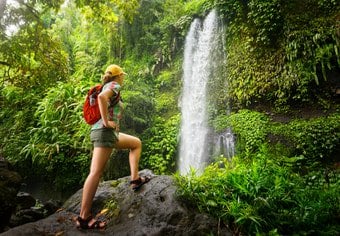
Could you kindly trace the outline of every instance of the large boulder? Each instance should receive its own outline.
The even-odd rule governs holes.
[[[152,176],[150,182],[144,185],[140,191],[134,193],[129,186],[129,176],[115,180],[102,182],[99,186],[93,204],[93,213],[94,215],[104,209],[109,209],[106,213],[99,217],[107,220],[108,224],[105,230],[78,230],[75,225],[75,218],[79,213],[82,191],[81,189],[65,202],[62,208],[55,213],[44,219],[13,228],[1,234],[1,236],[32,235],[82,235],[86,234],[91,235],[129,235],[133,236],[144,235],[212,235],[231,235],[224,226],[220,226],[218,221],[210,216],[198,212],[197,210],[187,206],[176,197],[176,187],[171,176],[156,176],[147,170],[143,170],[140,175],[145,175]]]

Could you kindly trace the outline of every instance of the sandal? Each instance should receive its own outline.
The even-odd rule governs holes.
[[[146,176],[144,178],[143,176],[143,180],[140,176],[138,179],[130,181],[130,185],[133,185],[132,188],[135,192],[139,190],[142,186],[143,185],[150,181],[150,178]]]
[[[91,214],[86,220],[82,219],[79,215],[77,218],[77,222],[80,224],[76,226],[78,227],[76,228],[87,229],[102,229],[106,227],[106,223],[104,221],[96,220],[93,218]],[[89,223],[91,220],[95,220],[90,226]],[[101,225],[101,223],[104,223],[104,226]]]

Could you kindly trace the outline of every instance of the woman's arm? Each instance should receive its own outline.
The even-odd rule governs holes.
[[[115,122],[111,121],[108,120],[108,107],[110,99],[114,94],[112,90],[108,89],[107,89],[103,91],[98,95],[98,103],[101,115],[102,121],[103,119],[103,124],[105,127],[112,128],[116,128],[116,126]]]

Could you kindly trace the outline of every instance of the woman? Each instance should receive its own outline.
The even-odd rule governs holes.
[[[147,177],[140,177],[138,173],[138,165],[142,148],[141,142],[139,138],[119,132],[119,121],[121,117],[123,109],[122,102],[115,102],[124,80],[125,72],[117,65],[111,65],[107,68],[103,78],[103,88],[98,97],[98,102],[101,115],[101,119],[92,126],[90,138],[94,146],[93,154],[91,163],[90,172],[84,184],[80,214],[77,219],[77,227],[83,229],[104,228],[106,223],[93,218],[91,212],[92,202],[94,197],[102,174],[104,170],[105,166],[111,155],[113,148],[120,149],[130,149],[129,156],[129,160],[131,176],[130,184],[133,190],[136,191],[144,184],[151,180]]]

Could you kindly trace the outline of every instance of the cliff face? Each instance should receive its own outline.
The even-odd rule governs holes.
[[[135,236],[140,235],[206,235],[210,234],[219,235],[231,235],[225,227],[220,226],[218,220],[192,209],[179,200],[176,196],[176,187],[171,176],[156,176],[147,170],[143,170],[140,175],[145,175],[152,176],[152,180],[141,188],[140,192],[133,192],[129,187],[129,176],[116,180],[102,182],[99,187],[96,194],[93,205],[93,214],[96,214],[104,209],[108,210],[99,217],[108,221],[108,224],[105,230],[77,230],[75,223],[75,218],[79,213],[82,189],[72,196],[64,203],[63,207],[53,214],[46,218],[38,221],[13,228],[1,234],[2,236],[29,235],[81,235],[85,234],[94,235],[131,235]]]

